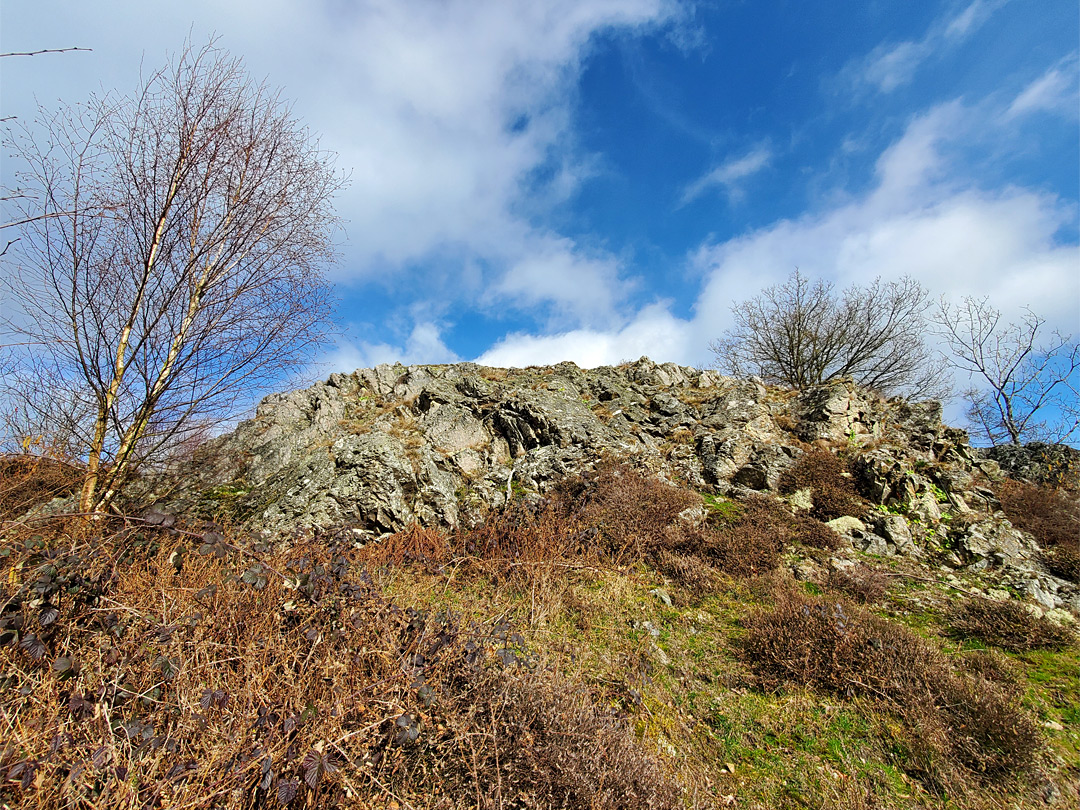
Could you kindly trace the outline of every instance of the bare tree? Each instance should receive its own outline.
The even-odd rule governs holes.
[[[876,278],[867,288],[853,285],[837,296],[831,283],[822,280],[810,281],[796,269],[784,284],[767,288],[759,295],[732,307],[735,326],[710,345],[721,369],[740,376],[756,374],[769,383],[799,389],[842,377],[852,377],[862,385],[891,394],[914,396],[947,396],[945,368],[924,343],[928,294],[919,283],[907,277],[889,283]]]
[[[1054,331],[1045,342],[1040,342],[1039,334],[1046,321],[1027,308],[1021,323],[1002,323],[1002,313],[990,305],[987,299],[966,298],[954,308],[941,298],[934,319],[951,352],[949,363],[980,382],[962,394],[968,404],[968,418],[991,444],[1019,444],[1029,441],[1066,442],[1080,431],[1080,345],[1070,337]]]
[[[4,282],[21,306],[6,322],[31,349],[11,349],[16,369],[9,376],[21,396],[21,407],[41,424],[66,434],[87,467],[80,498],[80,511],[104,511],[138,467],[213,418],[229,416],[236,404],[302,362],[325,335],[332,298],[320,269],[333,257],[333,237],[337,224],[330,201],[343,182],[314,138],[299,124],[278,94],[248,78],[240,62],[210,44],[201,49],[186,48],[170,65],[145,79],[134,97],[99,97],[40,120],[37,138],[28,128],[12,143],[24,167],[19,180],[27,196],[19,199],[23,223],[16,265]]]

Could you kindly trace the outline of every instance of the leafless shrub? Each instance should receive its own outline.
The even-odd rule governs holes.
[[[794,465],[783,472],[778,481],[778,489],[783,494],[789,494],[801,489],[810,488],[813,504],[810,515],[825,522],[844,515],[859,516],[865,513],[868,505],[857,494],[852,478],[846,475],[844,463],[832,452],[822,449],[812,449],[799,458]]]
[[[71,495],[81,483],[82,470],[77,467],[56,459],[32,454],[0,455],[0,520],[12,519],[53,498]]]
[[[1034,721],[1021,709],[1011,695],[982,678],[978,683],[957,673],[943,655],[906,628],[877,617],[844,600],[811,598],[788,590],[779,591],[774,609],[759,611],[746,621],[748,632],[741,655],[755,670],[762,686],[775,689],[788,682],[810,686],[842,696],[860,696],[881,700],[902,719],[906,730],[902,740],[905,751],[902,764],[936,789],[962,784],[967,775],[997,781],[1031,766],[1040,742]]]
[[[803,515],[795,516],[795,522],[792,536],[793,540],[806,546],[823,550],[836,550],[840,544],[840,538],[838,534],[819,520]]]
[[[852,377],[863,386],[889,393],[925,396],[940,395],[946,388],[943,368],[923,342],[928,304],[927,291],[911,277],[888,283],[877,278],[869,287],[850,286],[837,298],[830,283],[820,280],[812,282],[796,269],[784,284],[767,288],[755,297],[732,307],[735,326],[710,346],[721,369],[739,376],[758,375],[768,383],[801,390],[839,377]]]
[[[962,671],[996,685],[1009,694],[1017,698],[1021,696],[1021,689],[1019,683],[1020,674],[1017,665],[1005,655],[995,650],[986,649],[984,650],[971,650],[957,657],[956,662]]]
[[[0,721],[11,732],[0,745],[0,802],[19,807],[273,807],[410,806],[420,808],[510,807],[683,808],[682,794],[653,756],[637,744],[628,723],[601,706],[580,682],[550,672],[542,650],[529,646],[508,622],[466,623],[448,612],[430,612],[390,601],[357,563],[360,557],[345,535],[298,540],[285,551],[269,551],[248,538],[224,535],[214,527],[192,531],[159,514],[136,526],[98,521],[95,536],[75,535],[44,545],[38,536],[5,536],[7,555],[0,558]],[[439,552],[439,539],[416,531],[399,539],[394,554]]]
[[[781,552],[792,536],[794,521],[783,505],[766,496],[752,495],[734,503],[723,519],[701,527],[682,526],[666,534],[662,540],[662,551],[682,559],[682,565],[691,575],[687,584],[693,583],[714,569],[735,577],[751,577],[772,571],[778,566]],[[704,570],[700,575],[689,564],[689,559],[697,559]],[[672,567],[665,571],[671,575],[678,573],[678,568]]]
[[[700,502],[699,497],[687,490],[678,488],[626,465],[614,462],[604,462],[595,470],[582,476],[566,479],[557,486],[554,493],[558,510],[573,522],[582,526],[596,538],[590,542],[602,547],[604,555],[617,564],[622,560],[635,561],[643,558],[649,549],[660,542],[667,527],[674,523],[681,512]]]
[[[995,491],[1009,520],[1018,528],[1033,533],[1044,550],[1044,561],[1053,574],[1073,582],[1080,583],[1080,506],[1074,493],[1015,481],[1005,481],[997,485]]]
[[[958,638],[974,638],[1012,652],[1023,652],[1040,648],[1061,649],[1075,643],[1077,638],[1072,632],[1030,612],[1021,604],[1012,600],[1004,602],[978,597],[966,598],[949,614],[950,631]]]
[[[880,602],[887,594],[890,582],[890,578],[881,571],[862,564],[857,564],[847,568],[830,571],[825,584],[831,588],[842,592],[862,604],[872,604]]]

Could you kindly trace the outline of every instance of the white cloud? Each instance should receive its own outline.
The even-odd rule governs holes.
[[[482,356],[483,363],[515,365],[572,360],[584,366],[612,363],[645,353],[656,360],[705,365],[713,360],[706,345],[731,325],[730,306],[784,280],[797,265],[805,275],[834,281],[838,288],[909,275],[923,283],[934,296],[943,295],[955,301],[965,295],[984,295],[1010,319],[1017,319],[1026,306],[1048,320],[1047,328],[1076,333],[1080,318],[1080,247],[1059,239],[1061,228],[1077,221],[1075,207],[1046,192],[1021,188],[983,190],[948,172],[940,154],[951,142],[968,138],[970,129],[986,127],[1000,111],[965,108],[953,101],[912,119],[903,137],[886,149],[877,161],[877,183],[871,190],[815,213],[809,213],[721,242],[706,242],[689,259],[704,280],[691,318],[679,318],[660,302],[642,310],[625,325],[605,330],[578,330],[547,336],[512,334]]]
[[[772,160],[772,151],[767,145],[759,145],[743,156],[727,160],[687,186],[681,197],[680,205],[688,204],[710,189],[717,186],[723,187],[731,199],[741,194],[740,181],[766,168]]]
[[[552,235],[530,234],[522,243],[528,247],[519,257],[508,257],[509,269],[487,294],[494,298],[504,298],[525,309],[534,309],[550,301],[554,308],[552,323],[571,322],[590,325],[610,322],[625,286],[618,280],[618,267],[614,258],[602,253],[590,256],[569,239]]]
[[[448,348],[442,340],[439,327],[434,323],[422,322],[416,324],[402,346],[397,346],[385,343],[373,343],[362,341],[342,343],[317,365],[327,373],[336,371],[348,373],[360,368],[369,368],[382,363],[429,364],[458,362],[461,358]]]
[[[975,32],[992,14],[1008,0],[974,0],[954,15],[936,20],[921,39],[882,44],[873,49],[867,56],[849,63],[841,73],[842,84],[870,86],[883,93],[889,93],[911,82],[918,70],[925,61],[941,50],[958,45]]]
[[[1074,54],[1060,64],[1049,69],[1041,76],[1025,87],[1011,103],[1006,113],[1006,118],[1014,118],[1036,112],[1047,112],[1060,114],[1075,118],[1080,110],[1080,96],[1078,96],[1078,56]]]
[[[351,172],[352,182],[337,204],[348,230],[336,279],[362,278],[415,266],[447,254],[477,258],[487,270],[484,285],[505,291],[511,302],[552,301],[565,312],[591,309],[576,305],[542,273],[529,271],[551,258],[551,237],[529,217],[533,200],[567,196],[592,169],[575,144],[570,123],[578,75],[595,36],[610,29],[645,30],[675,18],[675,0],[373,0],[351,3],[286,0],[193,0],[183,5],[107,0],[89,5],[41,0],[4,9],[5,48],[78,44],[95,52],[5,64],[4,113],[32,110],[31,90],[42,98],[82,99],[99,81],[124,91],[135,89],[141,59],[149,71],[164,62],[166,49],[178,50],[189,34],[197,45],[215,31],[222,47],[243,56],[250,71],[295,100],[296,114],[322,137],[323,146],[339,154],[338,166]],[[616,260],[561,239],[559,267],[576,266],[618,288]],[[555,167],[555,180],[543,188],[534,188],[538,168]]]
[[[585,368],[616,364],[624,360],[647,356],[669,360],[680,360],[694,355],[694,325],[672,315],[661,302],[642,309],[631,322],[620,328],[607,330],[574,330],[553,335],[510,334],[478,358],[476,362],[499,367],[519,367],[550,364],[570,360]]]
[[[952,102],[913,119],[904,136],[886,150],[877,162],[878,185],[866,194],[819,213],[780,222],[730,241],[703,245],[693,259],[708,279],[697,304],[696,317],[724,323],[731,300],[741,300],[762,288],[785,278],[796,265],[808,276],[835,280],[840,286],[908,275],[920,280],[932,293],[955,297],[967,294],[988,295],[993,303],[1014,318],[1027,305],[1064,331],[1075,331],[1080,301],[1080,253],[1076,245],[1058,241],[1059,229],[1076,219],[1076,210],[1049,193],[1019,188],[990,191],[972,187],[946,171],[940,152],[950,141],[967,138],[968,129],[986,125],[981,113]]]
[[[991,14],[1005,4],[1009,0],[975,0],[946,22],[942,34],[943,38],[951,40],[962,40],[968,36],[988,19]]]
[[[932,51],[932,47],[926,42],[915,42],[907,41],[893,45],[879,46],[867,57],[865,65],[861,73],[861,80],[877,87],[880,92],[888,93],[911,81],[916,71],[923,61]]]

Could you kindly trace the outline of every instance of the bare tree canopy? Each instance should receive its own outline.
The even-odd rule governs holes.
[[[1055,331],[1043,342],[1038,335],[1046,321],[1027,309],[1021,323],[1002,323],[1002,314],[984,299],[966,297],[961,304],[953,307],[942,298],[934,319],[951,352],[950,363],[973,378],[975,385],[964,393],[970,422],[992,444],[1019,444],[1031,441],[1067,442],[1080,431],[1080,343]]]
[[[332,300],[321,270],[333,256],[334,217],[331,197],[343,184],[330,159],[275,92],[249,79],[240,62],[212,45],[183,51],[169,66],[147,77],[134,97],[96,97],[39,121],[38,137],[27,129],[11,143],[23,164],[17,201],[22,220],[21,241],[4,284],[22,308],[7,319],[11,374],[26,418],[66,443],[87,468],[79,506],[84,511],[103,511],[138,465],[212,420],[227,417],[236,404],[306,359],[325,334]]]
[[[838,298],[832,284],[822,280],[810,281],[796,269],[784,284],[771,287],[732,308],[735,326],[710,345],[722,370],[741,376],[755,374],[769,383],[799,389],[842,377],[851,377],[861,384],[888,394],[915,396],[944,396],[947,392],[945,368],[924,344],[928,293],[919,283],[907,277],[889,283],[876,278],[868,287],[850,286]]]

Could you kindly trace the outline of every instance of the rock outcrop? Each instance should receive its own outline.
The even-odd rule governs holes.
[[[1010,526],[988,485],[1014,457],[990,457],[970,447],[965,432],[942,425],[940,403],[887,400],[844,380],[798,393],[766,387],[759,379],[739,379],[644,358],[618,366],[584,370],[571,363],[523,369],[500,369],[468,364],[377,367],[333,376],[312,388],[266,397],[251,420],[205,446],[183,477],[185,488],[171,496],[178,505],[271,531],[344,526],[362,538],[397,531],[414,522],[449,527],[475,521],[510,498],[542,493],[562,476],[583,471],[604,457],[619,457],[682,485],[720,495],[776,490],[782,473],[813,447],[845,453],[859,492],[873,504],[866,513],[830,523],[854,552],[903,556],[960,570],[998,569],[1009,585],[1046,607],[1080,609],[1076,586],[1050,576],[1042,567],[1034,539]],[[790,497],[796,505],[814,494],[803,492]]]

